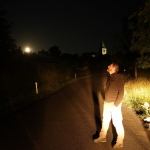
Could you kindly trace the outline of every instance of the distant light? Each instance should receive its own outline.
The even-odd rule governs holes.
[[[25,50],[25,52],[29,53],[30,52],[30,48],[27,47]]]
[[[105,55],[107,53],[107,49],[106,48],[102,48],[102,54]]]

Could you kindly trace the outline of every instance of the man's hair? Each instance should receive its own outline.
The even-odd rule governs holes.
[[[115,68],[116,72],[120,71],[119,70],[119,64],[116,62],[112,62],[112,63]]]

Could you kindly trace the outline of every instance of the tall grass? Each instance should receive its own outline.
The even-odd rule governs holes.
[[[138,115],[142,118],[144,118],[150,115],[149,112],[150,111],[146,109],[141,105],[143,105],[145,101],[146,102],[150,103],[150,80],[148,78],[144,77],[139,77],[135,79],[129,79],[125,84],[125,88],[124,88],[125,90],[124,95],[123,102],[127,107],[135,110]]]

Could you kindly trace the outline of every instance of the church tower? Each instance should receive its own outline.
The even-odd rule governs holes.
[[[101,46],[102,53],[103,55],[107,54],[107,48],[105,46],[103,40]]]

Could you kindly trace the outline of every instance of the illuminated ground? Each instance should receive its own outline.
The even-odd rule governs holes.
[[[18,111],[0,120],[0,149],[3,150],[109,150],[113,149],[111,144],[114,144],[113,137],[115,133],[111,124],[108,132],[107,139],[106,143],[95,144],[93,141],[93,137],[96,137],[96,131],[100,131],[102,109],[103,103],[103,88],[106,78],[103,76],[97,76],[80,80],[67,86],[46,98],[33,104]],[[150,148],[149,141],[148,137],[139,119],[130,111],[127,108],[123,107],[123,112],[124,120],[123,122],[125,130],[125,135],[124,146],[123,150],[147,150]]]

